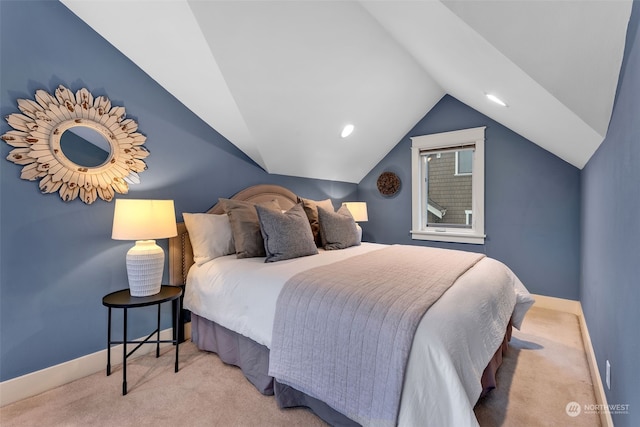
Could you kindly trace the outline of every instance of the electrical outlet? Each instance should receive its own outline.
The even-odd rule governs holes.
[[[608,390],[610,390],[611,370],[611,366],[609,360],[606,360],[606,385]]]

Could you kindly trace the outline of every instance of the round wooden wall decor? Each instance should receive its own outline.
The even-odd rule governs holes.
[[[377,187],[380,193],[384,196],[391,196],[395,194],[399,191],[401,184],[399,177],[393,172],[383,172],[378,178],[377,183]]]

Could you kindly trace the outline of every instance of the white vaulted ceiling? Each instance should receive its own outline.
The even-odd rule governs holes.
[[[358,183],[445,94],[449,94],[581,169],[605,137],[612,110],[631,8],[631,0],[519,1],[442,1],[434,0],[390,1],[267,1],[142,0],[128,2],[61,0],[70,9],[190,109],[270,173]],[[495,93],[509,105],[506,109],[488,101],[485,93]],[[346,123],[355,124],[355,132],[344,140],[339,134]]]

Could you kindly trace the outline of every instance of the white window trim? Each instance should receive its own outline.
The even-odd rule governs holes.
[[[412,239],[438,241],[458,243],[484,244],[485,240],[484,227],[484,160],[485,126],[463,130],[411,137],[412,143],[412,227],[411,231]],[[464,229],[450,227],[432,226],[426,226],[426,212],[422,213],[423,197],[424,191],[421,191],[423,180],[421,169],[421,150],[454,148],[469,143],[475,144],[473,163],[472,186],[472,228]]]

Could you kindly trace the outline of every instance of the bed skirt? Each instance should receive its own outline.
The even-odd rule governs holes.
[[[239,367],[247,379],[264,395],[274,395],[280,408],[286,408],[303,406],[308,408],[327,423],[333,426],[358,426],[358,424],[321,401],[305,394],[289,386],[279,383],[268,375],[269,363],[269,348],[246,337],[192,313],[191,318],[191,339],[199,349],[216,353],[224,363]],[[484,371],[481,379],[483,396],[496,387],[496,373],[502,361],[503,355],[507,350],[512,326],[510,321],[507,327],[503,341]]]

